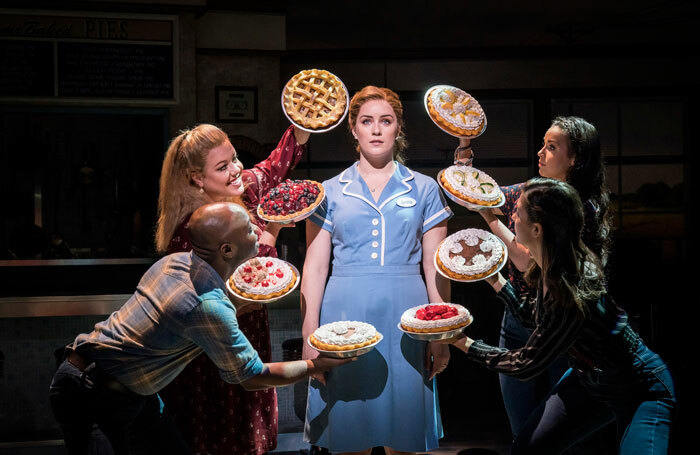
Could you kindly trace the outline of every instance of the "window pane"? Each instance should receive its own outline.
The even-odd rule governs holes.
[[[683,107],[681,102],[646,100],[642,102],[629,102],[621,104],[621,118],[622,156],[675,155],[682,155],[683,151],[682,133],[683,125]]]
[[[552,102],[552,117],[572,115],[582,117],[596,127],[600,137],[603,156],[611,157],[617,155],[618,141],[618,102],[598,101],[556,100]]]

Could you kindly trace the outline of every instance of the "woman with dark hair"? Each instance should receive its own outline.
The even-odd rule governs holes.
[[[306,224],[307,252],[302,275],[301,290],[304,317],[302,331],[305,340],[320,325],[340,320],[361,321],[373,324],[384,337],[373,350],[352,362],[356,367],[339,369],[326,377],[320,375],[310,382],[306,417],[305,440],[335,453],[348,452],[369,453],[373,447],[383,446],[390,452],[423,452],[437,448],[442,432],[435,376],[445,368],[449,359],[447,346],[418,341],[401,334],[396,325],[405,310],[416,305],[450,300],[450,285],[436,271],[433,260],[438,245],[445,237],[451,212],[434,180],[402,165],[400,153],[406,144],[402,125],[403,109],[398,94],[386,88],[367,86],[353,96],[349,110],[349,127],[356,142],[359,160],[340,174],[323,183],[327,198]],[[304,345],[304,359],[315,358],[319,353]],[[332,274],[328,277],[331,254],[333,258]],[[419,274],[422,265],[426,282]]]
[[[628,316],[607,293],[601,262],[582,241],[584,214],[582,202],[573,187],[557,180],[537,178],[525,183],[513,216],[517,242],[527,248],[534,261],[524,277],[532,290],[522,295],[499,274],[487,280],[497,293],[498,297],[531,333],[525,345],[517,349],[505,349],[491,346],[463,335],[448,341],[466,353],[469,358],[492,370],[523,380],[531,379],[544,371],[560,356],[566,356],[572,368],[561,379],[547,399],[543,401],[519,431],[513,443],[512,453],[558,454],[594,432],[607,422],[607,413],[612,412],[617,422],[620,454],[666,454],[668,449],[670,427],[676,404],[673,383],[667,366],[659,356],[647,348],[639,336],[629,325]]]
[[[575,188],[583,203],[584,218],[583,237],[584,244],[596,254],[605,266],[609,254],[611,223],[608,211],[609,198],[598,132],[594,126],[581,117],[556,117],[544,137],[543,146],[537,154],[540,176],[567,182]],[[563,359],[552,364],[544,374],[526,381],[519,380],[504,374],[499,375],[502,394],[513,434],[517,435],[524,423],[545,395],[568,368],[567,362]],[[514,233],[514,222],[512,217],[524,183],[502,187],[506,200],[501,210],[508,220],[507,226],[499,220],[493,210],[480,210],[479,212],[495,234],[504,241],[508,249],[508,276],[513,287],[522,294],[529,290],[522,274],[530,265],[531,257],[527,248],[515,239]],[[508,349],[521,348],[530,336],[529,332],[506,307],[502,323],[499,346]],[[461,140],[461,149],[469,148],[469,140]],[[599,441],[596,445],[601,446],[604,442]]]

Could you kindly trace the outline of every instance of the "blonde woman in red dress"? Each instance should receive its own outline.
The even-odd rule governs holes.
[[[281,225],[274,223],[267,224],[256,216],[256,207],[261,197],[271,188],[281,183],[301,158],[310,134],[290,125],[268,158],[249,169],[244,169],[226,133],[214,125],[202,124],[190,130],[186,130],[173,139],[166,153],[160,179],[159,216],[156,237],[156,248],[162,253],[190,251],[192,246],[187,223],[192,212],[202,204],[218,201],[233,201],[245,206],[253,222],[260,230],[258,256],[277,256],[275,244]],[[276,394],[273,388],[260,391],[245,391],[241,386],[228,384],[221,380],[217,368],[206,355],[200,355],[170,384],[160,394],[165,404],[173,415],[182,435],[195,453],[220,454],[260,455],[276,448],[278,419]],[[260,305],[249,305],[237,314],[239,326],[265,363],[271,361],[271,345],[267,309]]]

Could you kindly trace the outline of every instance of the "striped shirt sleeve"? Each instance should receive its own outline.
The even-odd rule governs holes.
[[[559,357],[567,352],[577,340],[581,332],[584,320],[579,316],[575,310],[562,310],[549,310],[543,314],[527,342],[522,348],[510,350],[494,347],[480,341],[475,341],[470,347],[467,354],[469,358],[492,370],[524,380],[529,380],[542,372]],[[528,314],[529,309],[527,303],[516,298],[511,286],[507,283],[499,294],[500,298],[506,302],[516,315],[523,317]]]

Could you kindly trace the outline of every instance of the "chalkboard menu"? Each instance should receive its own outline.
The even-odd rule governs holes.
[[[58,96],[85,97],[155,98],[173,98],[172,69],[173,65],[172,50],[170,46],[104,44],[100,43],[58,43]]]
[[[176,17],[142,15],[131,17],[119,15],[47,13],[39,14],[4,12],[0,9],[0,98],[27,99],[89,99],[172,100],[176,97],[175,84]]]
[[[49,42],[15,41],[0,41],[0,96],[52,96],[54,91],[53,76],[53,44]]]

